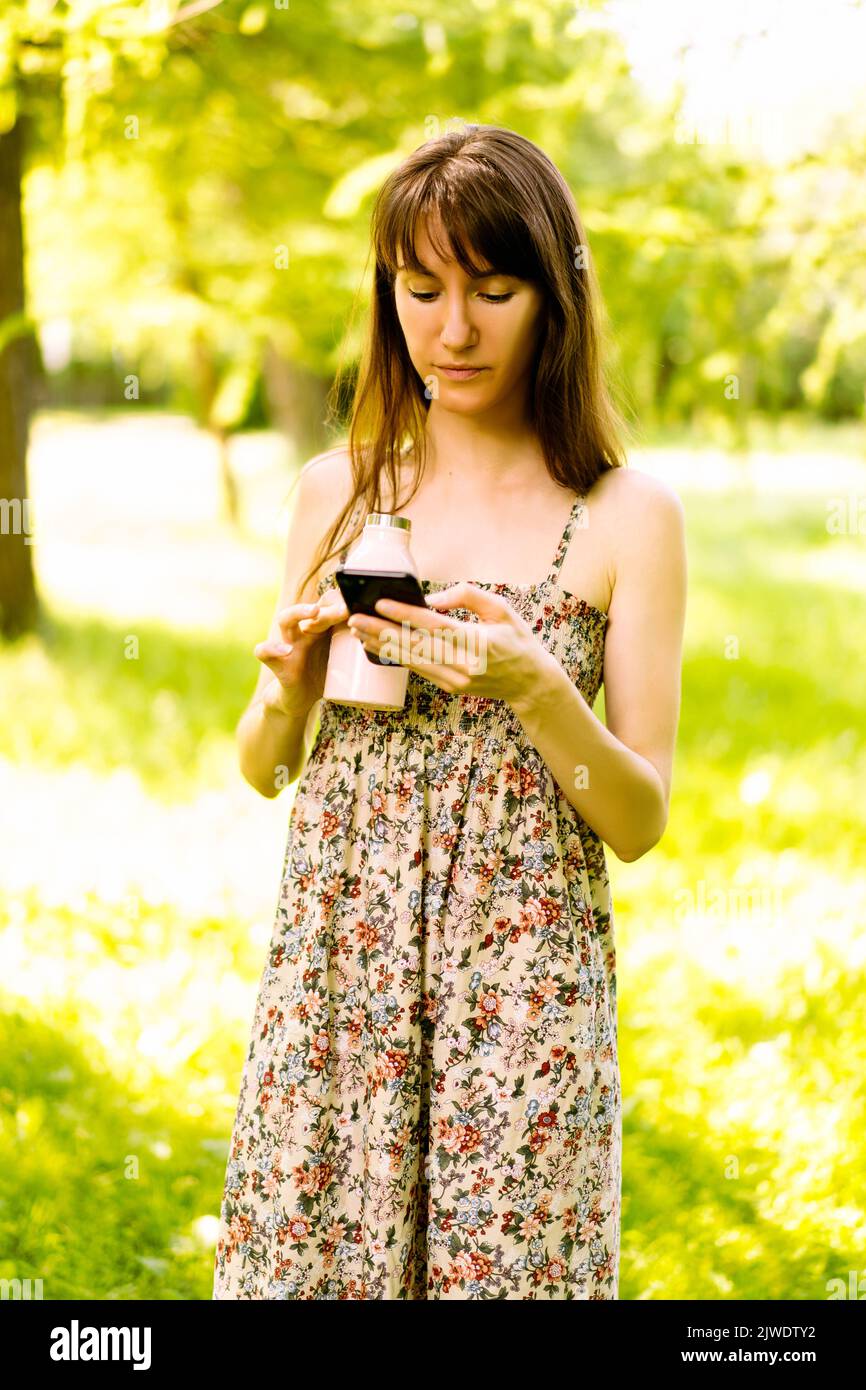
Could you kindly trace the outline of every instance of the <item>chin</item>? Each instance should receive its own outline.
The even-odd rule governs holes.
[[[492,402],[486,399],[464,400],[454,399],[454,397],[447,398],[443,395],[438,399],[438,404],[449,413],[457,415],[473,415],[485,413],[489,410]]]

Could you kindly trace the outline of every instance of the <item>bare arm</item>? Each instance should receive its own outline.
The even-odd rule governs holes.
[[[545,760],[563,792],[589,826],[627,863],[637,859],[659,842],[669,815],[673,759],[680,708],[681,662],[687,586],[684,511],[677,493],[649,475],[641,474],[627,480],[617,518],[614,590],[606,636],[604,673],[606,725],[597,718],[565,672],[548,652],[542,659],[545,676],[533,682],[524,699],[514,706],[531,741]]]
[[[236,731],[240,770],[245,779],[262,795],[271,799],[299,776],[306,758],[306,732],[309,716],[313,707],[293,713],[282,706],[280,682],[272,675],[260,696],[253,698],[238,723]]]
[[[235,728],[241,774],[260,794],[271,799],[298,777],[306,759],[308,723],[318,701],[314,678],[288,689],[267,665],[261,664],[254,694]],[[278,618],[294,603],[298,582],[312,561],[315,550],[347,497],[351,479],[347,457],[342,452],[319,455],[304,466],[297,481],[295,503],[287,538],[284,575],[266,645],[284,644],[287,628]],[[323,676],[329,633],[324,631],[314,664],[318,675]],[[299,601],[312,604],[317,598],[315,578],[308,581]]]

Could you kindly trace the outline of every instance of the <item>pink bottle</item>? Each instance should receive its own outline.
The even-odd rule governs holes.
[[[345,622],[332,629],[323,698],[352,706],[376,709],[403,709],[405,702],[409,673],[409,667],[392,664],[379,665],[369,660],[362,645]],[[383,513],[369,513],[363,532],[347,557],[345,569],[371,569],[410,573],[419,578],[409,545],[411,525],[409,518]]]

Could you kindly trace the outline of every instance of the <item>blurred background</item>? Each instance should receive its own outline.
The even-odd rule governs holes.
[[[292,483],[305,459],[341,437],[346,401],[328,418],[326,402],[337,366],[355,363],[369,285],[368,222],[373,196],[389,170],[421,142],[465,121],[507,125],[539,143],[576,193],[607,306],[612,377],[638,432],[630,464],[668,478],[687,506],[690,576],[682,709],[670,822],[660,846],[632,865],[608,856],[616,910],[624,1134],[622,1299],[848,1298],[866,1273],[863,1126],[866,1097],[863,644],[866,627],[866,262],[865,4],[684,4],[480,0],[449,10],[433,3],[272,3],[7,0],[0,13],[0,1128],[0,1279],[40,1280],[45,1299],[208,1299],[228,1143],[260,972],[271,931],[293,787],[267,802],[241,779],[233,731],[258,676],[252,647],[266,635],[279,586]]]

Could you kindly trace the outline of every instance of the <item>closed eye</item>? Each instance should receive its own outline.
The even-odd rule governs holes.
[[[505,303],[513,297],[513,291],[499,295],[481,293],[479,297],[491,303]],[[429,302],[435,298],[438,292],[416,292],[409,290],[410,296],[422,302]]]

